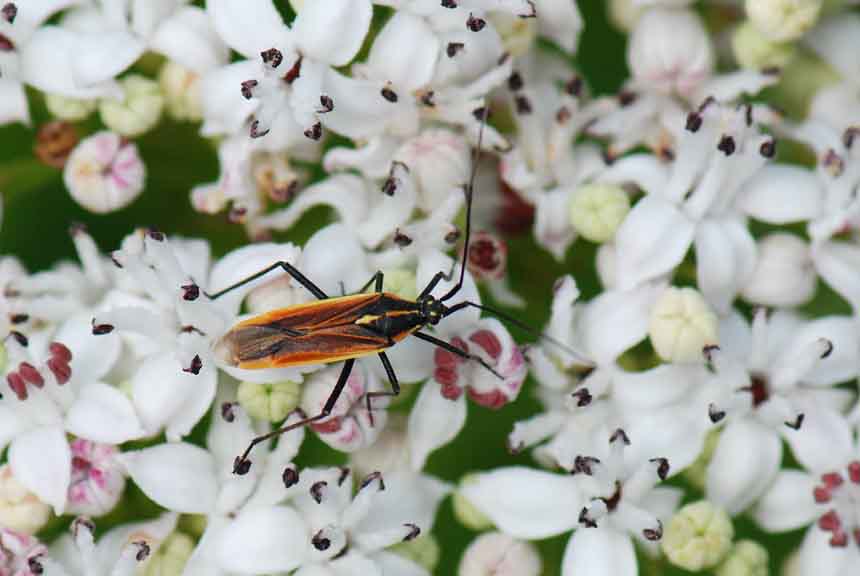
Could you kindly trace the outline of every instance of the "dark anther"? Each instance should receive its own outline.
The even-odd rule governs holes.
[[[522,95],[518,95],[515,99],[516,109],[519,114],[523,115],[532,114],[532,106],[530,101],[527,97]]]
[[[486,21],[480,18],[475,17],[471,12],[466,22],[467,28],[473,32],[480,32],[486,25]]]
[[[269,133],[269,129],[264,130],[260,131],[260,124],[258,119],[252,119],[249,129],[249,133],[251,138],[259,138],[264,136]]]
[[[313,484],[310,488],[310,493],[313,499],[319,504],[322,502],[323,496],[323,491],[327,486],[327,482],[323,481],[320,481]]]
[[[321,139],[322,133],[322,127],[321,123],[317,122],[308,129],[304,131],[304,135],[308,138],[312,140],[317,141]]]
[[[243,475],[247,474],[251,467],[251,461],[241,456],[237,456],[234,461],[233,468],[233,473],[237,475]]]
[[[338,480],[338,486],[342,486],[343,484],[349,476],[351,470],[347,467],[340,467],[340,474]]]
[[[736,145],[735,141],[733,137],[727,135],[723,135],[720,140],[717,146],[717,149],[723,152],[727,156],[731,156],[736,150]]]
[[[537,9],[535,4],[533,0],[526,0],[530,7],[531,11],[527,14],[520,14],[519,17],[522,18],[537,18]]]
[[[760,145],[759,151],[762,156],[766,158],[774,158],[776,151],[776,140],[767,140]]]
[[[584,407],[590,405],[593,399],[593,398],[590,392],[587,387],[582,387],[573,392],[571,395],[576,401],[576,407]]]
[[[283,55],[281,51],[276,48],[271,48],[261,52],[260,55],[264,64],[270,64],[272,68],[276,68],[282,63],[283,59]]]
[[[37,555],[28,559],[28,566],[29,570],[33,575],[38,576],[44,574],[44,569],[41,563],[41,555]]]
[[[312,538],[312,543],[315,548],[320,551],[324,551],[328,549],[331,545],[330,539],[323,537],[323,531],[319,530]]]
[[[579,523],[583,525],[588,528],[597,528],[597,523],[592,519],[588,515],[588,509],[584,507],[581,511],[578,518]]]
[[[845,163],[842,157],[831,148],[825,154],[823,160],[823,164],[834,177],[837,177],[843,173],[845,168]]]
[[[410,237],[397,230],[395,233],[393,240],[396,245],[402,248],[410,245],[414,241]]]
[[[241,82],[241,92],[242,96],[246,99],[251,99],[253,96],[253,90],[258,84],[258,80],[251,79]]]
[[[465,48],[465,44],[461,42],[448,42],[446,49],[446,53],[449,58],[455,57],[459,52]]]
[[[144,541],[138,541],[133,543],[139,547],[138,551],[135,556],[135,558],[138,562],[142,562],[146,560],[150,555],[151,549],[148,543]]]
[[[404,538],[403,541],[408,542],[418,537],[421,531],[419,526],[413,523],[405,523],[404,526],[409,528],[410,530]]]
[[[564,89],[566,93],[574,97],[578,97],[581,95],[584,84],[583,79],[579,76],[573,76],[569,81],[565,83]]]
[[[744,117],[746,126],[750,127],[753,123],[753,109],[751,105],[747,103],[743,105],[745,108],[745,113]]]
[[[235,403],[231,402],[223,402],[221,405],[221,411],[220,409],[221,416],[226,422],[230,423],[234,422],[235,418],[235,410],[234,412]]]
[[[510,90],[515,92],[520,90],[524,87],[524,82],[519,72],[515,71],[509,76],[507,81],[507,85]]]
[[[430,107],[434,107],[435,105],[434,97],[435,95],[434,91],[431,90],[424,93],[421,97],[421,102],[423,106]]]
[[[704,112],[707,108],[716,102],[716,98],[713,96],[707,96],[703,101],[698,108],[698,112],[700,113]]]
[[[198,375],[203,366],[202,360],[199,355],[195,355],[191,361],[191,365],[187,368],[182,368],[183,372],[190,373],[194,375]]]
[[[584,474],[591,477],[593,474],[593,467],[598,464],[600,464],[600,460],[597,458],[589,456],[583,456],[577,455],[574,460],[574,466],[570,473],[575,474]]]
[[[24,347],[28,347],[29,339],[25,335],[20,332],[14,330],[9,332],[9,336],[13,338],[20,346]]]
[[[321,93],[320,98],[320,103],[323,109],[318,112],[321,113],[326,113],[331,112],[334,108],[334,104],[333,99],[329,96]]]
[[[205,332],[192,325],[184,325],[180,327],[180,332],[185,333],[193,333],[202,336],[206,336]]]
[[[282,476],[282,480],[286,488],[290,488],[298,483],[300,478],[298,470],[295,467],[289,466],[284,469]]]
[[[193,282],[186,285],[180,286],[183,291],[183,299],[187,301],[194,301],[199,297],[200,293],[200,288]]]
[[[501,55],[497,60],[497,66],[502,66],[509,60],[511,56],[510,52],[506,51],[501,54]]]
[[[521,442],[514,444],[509,437],[506,442],[508,452],[513,455],[519,454],[525,447],[525,443],[521,441]]]
[[[68,363],[68,362],[56,357],[52,357],[45,363],[56,379],[58,384],[62,385],[68,382],[71,376],[71,368]]]
[[[387,86],[381,89],[381,94],[383,98],[389,102],[394,103],[398,102],[398,96],[391,88],[387,87]]]
[[[821,359],[825,359],[832,354],[834,347],[833,342],[827,339],[823,339],[825,344],[825,349],[820,356]]]
[[[153,240],[160,242],[165,241],[165,235],[157,229],[151,227],[146,230],[147,236]]]
[[[457,8],[458,4],[455,0],[441,0],[441,6],[447,8],[452,9]]]
[[[303,57],[299,56],[292,66],[285,75],[283,79],[288,85],[290,85],[295,82],[296,79],[300,77],[301,70]]]
[[[657,520],[658,523],[656,528],[651,529],[651,528],[643,530],[643,535],[646,540],[653,541],[657,541],[661,539],[663,535],[663,528],[661,520]]]
[[[572,115],[571,111],[564,105],[557,110],[556,115],[556,121],[560,124],[566,124],[570,119]]]
[[[385,484],[384,484],[381,472],[376,471],[371,473],[363,479],[360,485],[359,489],[363,489],[375,481],[379,481],[379,491],[385,490]]]
[[[657,464],[657,474],[661,481],[665,481],[669,473],[670,467],[668,459],[662,457],[657,458],[653,458],[648,461],[651,463]]]
[[[477,108],[472,112],[474,118],[479,121],[484,121],[486,114],[486,119],[490,119],[490,113],[484,106]]]
[[[726,412],[722,410],[719,410],[715,404],[711,403],[708,407],[708,413],[710,421],[715,424],[721,421],[726,416]]]
[[[112,262],[117,268],[121,269],[124,267],[123,266],[117,258],[114,253],[110,253],[110,258]]]
[[[854,141],[856,136],[860,135],[860,127],[856,126],[853,126],[846,129],[843,134],[842,139],[844,146],[849,149],[852,148]]]
[[[713,356],[715,353],[720,351],[720,347],[717,345],[710,344],[712,345],[707,345],[703,347],[703,354],[705,358],[708,362],[713,362]]]
[[[624,90],[626,91],[621,91],[618,95],[618,99],[619,103],[622,107],[626,107],[632,104],[636,100],[637,96],[635,92]]]
[[[618,428],[611,434],[609,442],[613,443],[618,440],[622,441],[624,445],[630,445],[630,441],[626,433],[622,428]]]
[[[398,184],[398,179],[393,176],[389,176],[385,181],[381,189],[383,193],[389,196],[393,196],[397,188]]]
[[[111,333],[114,329],[114,326],[110,324],[95,324],[93,318],[92,333],[94,335],[103,335]]]
[[[690,112],[687,117],[685,126],[686,130],[695,133],[701,128],[703,121],[701,114],[694,112]]]
[[[17,7],[14,3],[10,2],[4,5],[2,9],[0,9],[0,13],[5,20],[10,24],[13,24],[15,19],[17,15]]]
[[[21,324],[26,322],[29,320],[29,316],[26,314],[14,314],[10,316],[10,322],[13,324]]]
[[[453,244],[457,242],[460,237],[461,233],[459,229],[455,228],[449,232],[445,235],[444,240],[447,244]]]
[[[15,46],[11,39],[4,35],[5,34],[0,33],[0,53],[6,52],[10,52],[15,50]]]
[[[783,423],[788,427],[794,430],[798,430],[801,428],[805,418],[805,413],[798,413],[796,419],[792,422],[787,421]]]

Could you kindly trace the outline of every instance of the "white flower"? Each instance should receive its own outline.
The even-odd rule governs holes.
[[[533,544],[517,540],[499,532],[491,532],[480,535],[472,541],[462,557],[458,570],[459,576],[537,576],[542,573],[542,564],[540,556]]]
[[[764,34],[773,41],[782,42],[796,40],[816,24],[823,5],[823,0],[746,0],[745,5],[747,15],[751,22]]]
[[[795,235],[777,232],[769,234],[758,241],[758,258],[755,269],[741,294],[748,301],[760,305],[789,307],[801,305],[811,300],[816,290],[818,277],[815,270],[810,247],[801,239]]]
[[[0,524],[6,528],[26,534],[34,534],[49,520],[51,513],[51,507],[42,502],[15,479],[14,475],[9,465],[3,465],[0,469]]]
[[[135,144],[125,141],[117,134],[105,131],[100,132],[81,141],[68,158],[64,170],[64,182],[72,198],[83,207],[92,212],[99,213],[106,213],[115,211],[125,207],[135,200],[143,190],[146,173],[144,164],[140,158]]]
[[[164,98],[160,91],[159,84],[143,76],[137,75],[129,75],[118,81],[124,93],[119,99],[106,98],[101,101],[99,107],[102,121],[108,129],[124,137],[134,137],[142,135],[155,127],[160,119],[164,103]]]
[[[13,529],[2,527],[0,531],[0,573],[16,576],[36,576],[41,573],[43,558],[47,548],[34,537],[24,533],[18,532]]]
[[[159,72],[158,78],[161,91],[164,96],[166,109],[173,118],[183,121],[202,121],[203,114],[200,89],[201,80],[199,75],[177,63],[169,60],[164,64]]]

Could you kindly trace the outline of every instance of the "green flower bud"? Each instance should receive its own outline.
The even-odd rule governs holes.
[[[201,537],[207,527],[208,521],[208,517],[203,514],[184,514],[179,518],[178,525],[178,530],[197,538]]]
[[[569,211],[571,224],[578,233],[591,242],[601,243],[612,239],[617,229],[623,221],[630,209],[629,197],[621,187],[613,184],[598,184],[585,185],[576,190],[569,200]]]
[[[644,8],[642,6],[635,4],[633,0],[610,0],[607,4],[608,15],[610,23],[621,32],[630,33],[635,25]]]
[[[97,100],[80,99],[56,94],[45,94],[45,101],[47,108],[51,115],[58,119],[71,122],[82,121],[92,114],[98,106]]]
[[[823,0],[745,0],[746,12],[749,19],[763,35],[775,42],[784,42],[798,39],[817,23],[823,4]]]
[[[300,383],[288,381],[269,384],[262,384],[247,382],[242,382],[239,387],[237,395],[240,406],[253,418],[273,422],[282,421],[299,405],[302,396]]]
[[[795,53],[795,47],[790,44],[773,42],[765,36],[751,23],[747,21],[736,28],[732,37],[732,46],[735,58],[742,68],[757,70],[774,67],[783,68],[790,62]]]
[[[794,57],[783,71],[780,83],[772,89],[773,95],[773,103],[783,109],[788,113],[797,117],[802,117],[806,115],[811,100],[821,88],[840,82],[840,75],[826,63],[813,54],[803,49],[798,49]]]
[[[142,134],[154,128],[159,121],[164,103],[164,98],[160,90],[158,83],[145,77],[137,75],[131,75],[119,80],[120,85],[123,90],[123,98],[119,100],[105,98],[99,104],[99,109],[102,122],[111,130],[123,136],[134,137]]]
[[[527,53],[537,37],[538,27],[535,18],[523,18],[499,11],[487,13],[487,18],[501,37],[505,51],[515,57]]]
[[[195,541],[188,535],[181,532],[173,532],[161,545],[146,565],[144,572],[144,576],[178,576],[182,574],[183,570],[195,547]]]
[[[756,542],[748,540],[743,540],[736,543],[726,559],[716,572],[716,576],[768,576],[768,570],[769,556],[767,550],[762,546]]]
[[[428,572],[433,573],[439,561],[440,555],[440,547],[435,537],[431,534],[423,534],[411,541],[399,543],[387,550],[410,560],[416,564],[425,568]]]
[[[494,526],[492,522],[484,513],[479,510],[464,496],[460,490],[456,490],[453,495],[452,500],[454,515],[460,523],[474,531],[480,531],[488,529]],[[474,475],[468,474],[461,479],[460,484],[461,488],[473,481]]]
[[[706,346],[717,344],[718,319],[699,292],[694,289],[669,287],[662,294],[652,311],[649,329],[649,336],[653,347],[659,356],[667,362],[694,362],[702,358],[703,350]]]
[[[396,268],[383,270],[384,276],[383,287],[385,291],[391,292],[403,298],[411,300],[415,300],[418,296],[418,292],[415,273],[407,269]],[[374,289],[371,286],[370,290]]]
[[[201,121],[203,114],[200,92],[200,77],[190,70],[172,61],[167,61],[160,69],[158,77],[159,85],[164,96],[167,112],[174,118],[181,121]]]
[[[686,570],[695,571],[712,568],[721,562],[731,548],[734,533],[731,521],[725,511],[706,500],[685,505],[672,517],[664,534],[661,544],[664,553],[671,563]]]

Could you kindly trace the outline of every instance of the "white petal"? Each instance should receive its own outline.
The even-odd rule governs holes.
[[[789,444],[795,457],[804,468],[812,472],[826,472],[840,468],[851,459],[853,451],[853,437],[850,425],[841,414],[813,400],[804,404],[799,408],[804,414],[803,424],[798,431],[784,426],[783,435]]]
[[[380,82],[345,76],[334,70],[330,69],[325,72],[322,91],[333,99],[334,107],[332,111],[319,116],[323,125],[333,131],[353,139],[373,137],[383,133],[391,119],[392,115],[398,115],[406,107],[410,106],[408,99],[404,97],[395,105],[382,98],[380,92],[383,86]],[[386,170],[390,160],[389,156],[386,160]]]
[[[302,517],[293,508],[283,507],[264,507],[244,511],[220,533],[220,544],[217,548],[219,563],[224,570],[244,574],[264,574],[274,572],[288,572],[299,566],[304,560],[310,537]]]
[[[368,57],[368,67],[372,72],[374,79],[391,83],[399,89],[411,92],[426,85],[432,77],[440,49],[440,42],[424,19],[399,10],[386,24],[376,37]]]
[[[774,432],[755,421],[744,419],[728,423],[721,434],[715,451],[707,470],[707,483],[706,492],[709,499],[725,508],[731,516],[746,509],[766,491],[778,471],[782,454],[782,447],[780,439]]]
[[[332,224],[317,231],[304,246],[300,267],[304,274],[329,295],[341,295],[343,287],[348,293],[362,287],[372,275],[364,250],[355,233],[349,226],[342,224]]]
[[[30,120],[28,103],[23,85],[16,81],[5,78],[0,78],[0,126],[13,122],[21,122],[29,125]]]
[[[812,369],[802,377],[805,382],[819,386],[829,386],[850,380],[856,376],[858,368],[858,351],[860,351],[860,335],[854,318],[847,316],[826,316],[804,324],[794,332],[790,341],[784,347],[784,352],[774,361],[774,366],[785,365],[801,354],[803,349],[815,343],[822,338],[828,340],[833,346],[831,352],[824,358],[817,359]]]
[[[442,396],[440,386],[436,381],[431,379],[424,384],[412,410],[409,415],[408,432],[408,442],[410,454],[410,460],[414,470],[419,470],[423,468],[430,453],[450,442],[458,435],[465,423],[467,409],[466,405],[465,394],[455,401],[449,400]]]
[[[851,304],[856,310],[860,308],[860,248],[844,242],[828,241],[813,247],[813,260],[820,276],[841,296]]]
[[[91,321],[93,316],[89,313],[80,313],[64,322],[55,335],[53,339],[66,345],[72,353],[72,359],[70,365],[75,381],[84,384],[100,379],[107,374],[116,362],[121,351],[122,343],[118,334],[114,333],[96,336],[92,334]]]
[[[209,0],[206,4],[206,9],[213,21],[215,28],[220,36],[229,46],[249,59],[255,60],[260,57],[260,52],[273,47],[282,42],[289,32],[276,8],[271,0],[246,0],[239,2],[232,0]]]
[[[782,532],[796,529],[812,523],[820,512],[813,498],[813,491],[817,483],[815,478],[809,474],[798,470],[782,470],[777,476],[774,482],[752,511],[754,517],[761,527],[770,532]]]
[[[241,83],[259,75],[259,63],[249,60],[234,63],[211,70],[202,76],[200,83],[201,104],[205,120],[201,133],[205,136],[219,135],[236,133],[242,128],[244,123],[259,105],[257,101],[244,99],[241,94]]]
[[[575,531],[566,548],[562,564],[562,576],[636,576],[638,572],[636,557],[632,541],[628,536],[611,529],[599,528],[582,528]]]
[[[4,450],[7,444],[20,434],[28,424],[25,414],[18,410],[12,408],[9,402],[5,403],[0,403],[0,451]]]
[[[600,365],[605,365],[615,361],[623,352],[634,346],[647,336],[652,306],[659,291],[650,285],[623,291],[607,291],[590,301],[583,311],[579,326],[582,331],[582,342],[593,360]]]
[[[229,51],[214,30],[210,19],[202,9],[195,7],[185,7],[161,24],[157,29],[151,41],[151,48],[183,66],[199,74],[228,62]]]
[[[765,222],[780,224],[811,220],[819,215],[823,206],[824,193],[818,176],[812,171],[799,166],[784,164],[768,164],[758,171],[756,175],[747,181],[739,193],[737,201],[740,208],[752,217]]]
[[[70,433],[86,439],[109,444],[119,444],[142,437],[146,434],[139,422],[133,405],[126,395],[112,386],[99,382],[93,382],[83,387],[66,415],[66,428]]]
[[[670,271],[682,261],[692,242],[695,229],[693,223],[672,204],[655,196],[648,196],[638,202],[616,232],[616,276],[619,287],[623,289],[632,287],[644,281],[655,278]]]
[[[296,36],[296,43],[305,54],[334,66],[343,66],[350,62],[358,52],[369,29],[373,11],[370,0],[328,0],[324,2],[309,2],[303,5],[293,25],[293,30]]]
[[[30,0],[18,4],[18,12],[15,25],[21,25],[34,28],[40,24],[50,16],[68,7],[81,3],[80,0]]]
[[[51,505],[58,516],[64,512],[70,479],[71,465],[71,454],[64,430],[58,427],[42,427],[20,435],[12,443],[9,451],[8,460],[16,479],[43,502]]]
[[[544,538],[567,532],[577,526],[579,512],[583,505],[583,500],[574,477],[546,472],[523,467],[507,467],[476,475],[461,488],[461,493],[503,532],[518,538],[533,539]]]
[[[782,233],[772,233],[761,239],[758,246],[758,258],[754,271],[742,289],[743,298],[753,303],[768,306],[791,307],[803,304],[813,297],[818,279],[812,261],[810,248],[802,239],[792,234]]]
[[[376,532],[393,528],[399,528],[408,523],[417,524],[421,530],[429,533],[439,505],[442,500],[451,490],[450,486],[430,476],[409,471],[401,471],[384,475],[385,490],[380,493],[369,513],[360,522],[354,530],[363,533]]]
[[[857,551],[850,546],[844,547],[834,547],[829,544],[830,534],[813,525],[808,530],[801,546],[798,563],[799,567],[798,573],[802,575],[829,576],[848,576],[854,573],[850,568],[853,558]]]
[[[613,393],[619,402],[643,409],[659,407],[676,402],[685,398],[691,388],[702,381],[706,374],[705,370],[701,366],[676,364],[672,365],[664,364],[648,370],[637,372],[615,371],[612,376],[613,384]]]
[[[538,23],[541,35],[550,38],[558,44],[561,48],[569,53],[575,53],[578,42],[578,37],[583,25],[582,19],[575,3],[564,0],[537,0],[535,3],[538,16]]]
[[[704,297],[720,312],[727,312],[739,286],[746,281],[749,271],[740,271],[733,244],[727,235],[721,220],[707,219],[700,223],[695,235],[695,245],[697,264],[697,283]],[[755,247],[750,236],[748,237],[754,251]],[[741,272],[747,272],[746,276]]]
[[[381,552],[374,555],[373,559],[381,571],[383,575],[391,574],[399,576],[430,576],[430,574],[425,568],[398,554],[386,552]]]
[[[218,490],[214,460],[208,452],[194,445],[183,443],[166,443],[142,450],[124,453],[121,457],[129,474],[134,481],[148,497],[163,507],[173,511],[192,514],[207,514],[213,511]]]
[[[191,388],[187,392],[185,400],[171,416],[165,428],[165,435],[169,441],[176,441],[189,434],[194,426],[203,418],[210,407],[215,396],[218,374],[218,370],[208,362],[197,375],[181,373],[182,381]],[[182,394],[184,386],[178,386],[174,393]],[[191,376],[187,380],[185,376]]]

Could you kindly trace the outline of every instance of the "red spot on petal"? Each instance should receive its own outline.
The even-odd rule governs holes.
[[[71,369],[68,363],[64,362],[56,356],[48,360],[47,365],[48,367],[55,377],[59,385],[63,385],[69,381],[71,374]]]
[[[847,466],[849,479],[852,483],[860,484],[860,461],[853,461]]]
[[[832,547],[843,547],[847,546],[848,542],[848,537],[846,533],[842,531],[834,532],[829,542]]]
[[[52,342],[49,347],[49,351],[52,357],[54,357],[66,363],[70,362],[72,358],[72,352],[67,346],[62,343],[58,342]]]
[[[496,359],[501,355],[502,349],[501,343],[494,333],[488,330],[478,330],[469,336],[469,340],[482,348],[491,358]]]
[[[818,525],[823,531],[834,532],[841,529],[841,519],[835,510],[830,510],[819,518]]]
[[[468,392],[469,397],[476,403],[485,407],[492,409],[499,409],[505,405],[508,401],[508,397],[499,390],[494,390],[484,393],[479,393],[470,388]]]
[[[441,393],[444,398],[454,401],[458,399],[462,395],[463,389],[455,384],[451,384],[447,385],[443,384],[441,387]]]
[[[319,434],[333,433],[339,431],[342,425],[342,420],[340,416],[336,416],[327,420],[310,424],[310,427]]]
[[[28,397],[28,393],[26,387],[26,383],[23,377],[16,372],[10,372],[7,376],[7,382],[9,386],[18,398],[20,400],[26,400]]]
[[[821,476],[822,481],[826,487],[831,488],[831,489],[839,486],[843,483],[843,479],[840,474],[835,472],[826,473]]]
[[[831,493],[829,489],[825,487],[816,487],[813,492],[815,502],[819,504],[829,502],[831,498]]]
[[[25,381],[39,388],[44,387],[44,379],[37,369],[31,364],[27,362],[21,362],[18,369],[18,372]]]
[[[434,371],[434,379],[444,387],[447,386],[455,386],[458,380],[458,373],[456,367],[449,367],[439,366]]]

